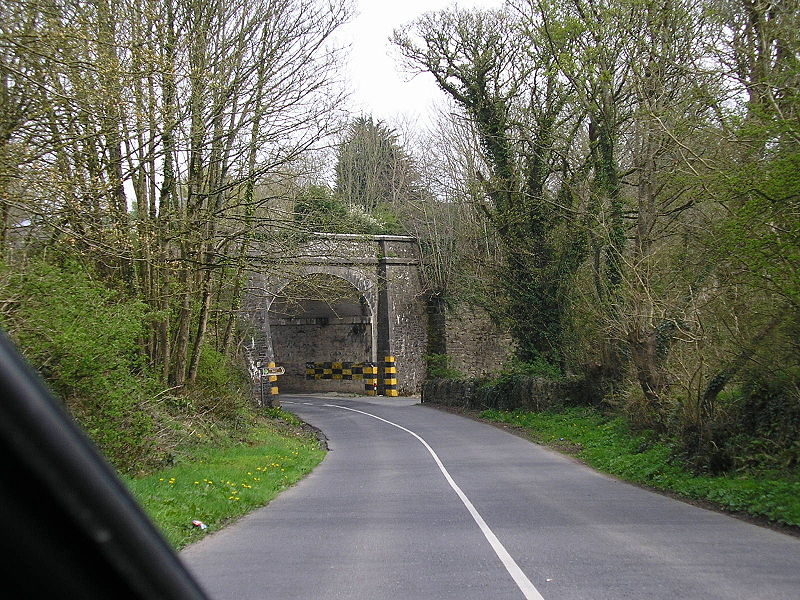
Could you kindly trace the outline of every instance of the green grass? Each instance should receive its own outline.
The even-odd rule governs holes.
[[[723,476],[702,475],[691,472],[675,457],[672,446],[657,440],[650,432],[632,433],[621,418],[608,418],[593,409],[583,408],[571,408],[556,412],[535,413],[488,410],[480,414],[483,419],[511,424],[525,428],[533,440],[558,449],[569,451],[592,467],[623,479],[665,491],[673,492],[689,499],[708,501],[726,510],[762,517],[776,523],[800,527],[800,481],[785,476],[740,474]]]
[[[318,464],[325,454],[316,439],[293,428],[293,416],[274,410],[272,416],[280,416],[289,426],[265,420],[248,436],[248,440],[220,448],[192,448],[172,467],[141,478],[125,479],[131,491],[174,548],[179,549],[226,525],[256,508],[263,506],[279,493],[299,480]],[[192,525],[193,520],[203,521],[208,527],[205,531]]]

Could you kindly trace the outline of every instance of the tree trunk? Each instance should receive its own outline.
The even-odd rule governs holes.
[[[758,349],[760,345],[782,320],[782,316],[774,316],[750,341],[733,359],[726,367],[709,380],[702,398],[702,409],[705,417],[711,415],[719,394],[725,387],[741,370],[750,360]]]
[[[182,270],[183,277],[182,288],[182,303],[178,318],[178,322],[174,346],[173,361],[170,377],[170,383],[175,386],[183,386],[186,381],[186,376],[187,364],[190,340],[190,327],[192,318],[191,303],[192,296],[191,283],[191,277],[187,267]]]
[[[187,375],[186,382],[190,384],[194,382],[197,375],[202,349],[205,339],[208,323],[210,311],[212,293],[211,276],[212,271],[207,268],[203,275],[203,281],[202,285],[203,293],[200,310],[198,318],[198,323],[192,350],[192,356]]]

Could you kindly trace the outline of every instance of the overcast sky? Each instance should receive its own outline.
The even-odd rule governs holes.
[[[376,118],[393,123],[401,119],[411,120],[424,119],[435,99],[444,97],[429,74],[421,74],[410,80],[410,74],[403,73],[397,59],[397,53],[388,41],[394,29],[406,24],[425,12],[441,9],[453,4],[452,0],[357,0],[357,16],[341,32],[342,39],[351,45],[349,64],[349,86],[352,93],[350,105],[353,113],[370,114]],[[500,7],[503,0],[462,0],[457,3],[461,8],[478,7]]]

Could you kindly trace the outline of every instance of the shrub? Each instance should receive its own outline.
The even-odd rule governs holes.
[[[563,375],[559,367],[548,362],[544,356],[540,355],[531,361],[524,361],[517,358],[510,359],[504,366],[502,371],[502,375],[518,375],[548,379],[553,380],[559,380],[563,379]]]
[[[448,354],[431,353],[424,356],[427,372],[428,379],[460,379],[464,377],[460,370],[455,369],[450,366],[451,358]]]
[[[74,265],[62,268],[35,261],[22,271],[12,272],[4,268],[3,294],[7,301],[0,320],[28,360],[40,373],[105,455],[122,471],[133,472],[151,457],[155,426],[150,402],[158,387],[155,379],[149,375],[139,341],[144,335],[145,304],[134,300],[123,299]]]
[[[197,377],[194,383],[187,392],[192,401],[192,411],[206,413],[215,418],[228,421],[236,421],[245,416],[249,408],[248,399],[250,392],[250,382],[242,370],[231,364],[227,357],[210,346],[204,345],[201,350]]]

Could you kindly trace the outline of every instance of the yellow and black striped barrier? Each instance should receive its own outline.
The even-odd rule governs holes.
[[[378,387],[378,366],[374,363],[365,363],[364,370],[365,392],[367,396],[376,396]]]
[[[378,367],[375,363],[367,362],[306,362],[306,380],[364,380],[366,395],[374,396],[377,392],[378,376]]]
[[[384,395],[388,397],[398,397],[397,380],[397,375],[396,358],[393,356],[386,356],[384,360],[384,378],[383,382],[384,386]]]

